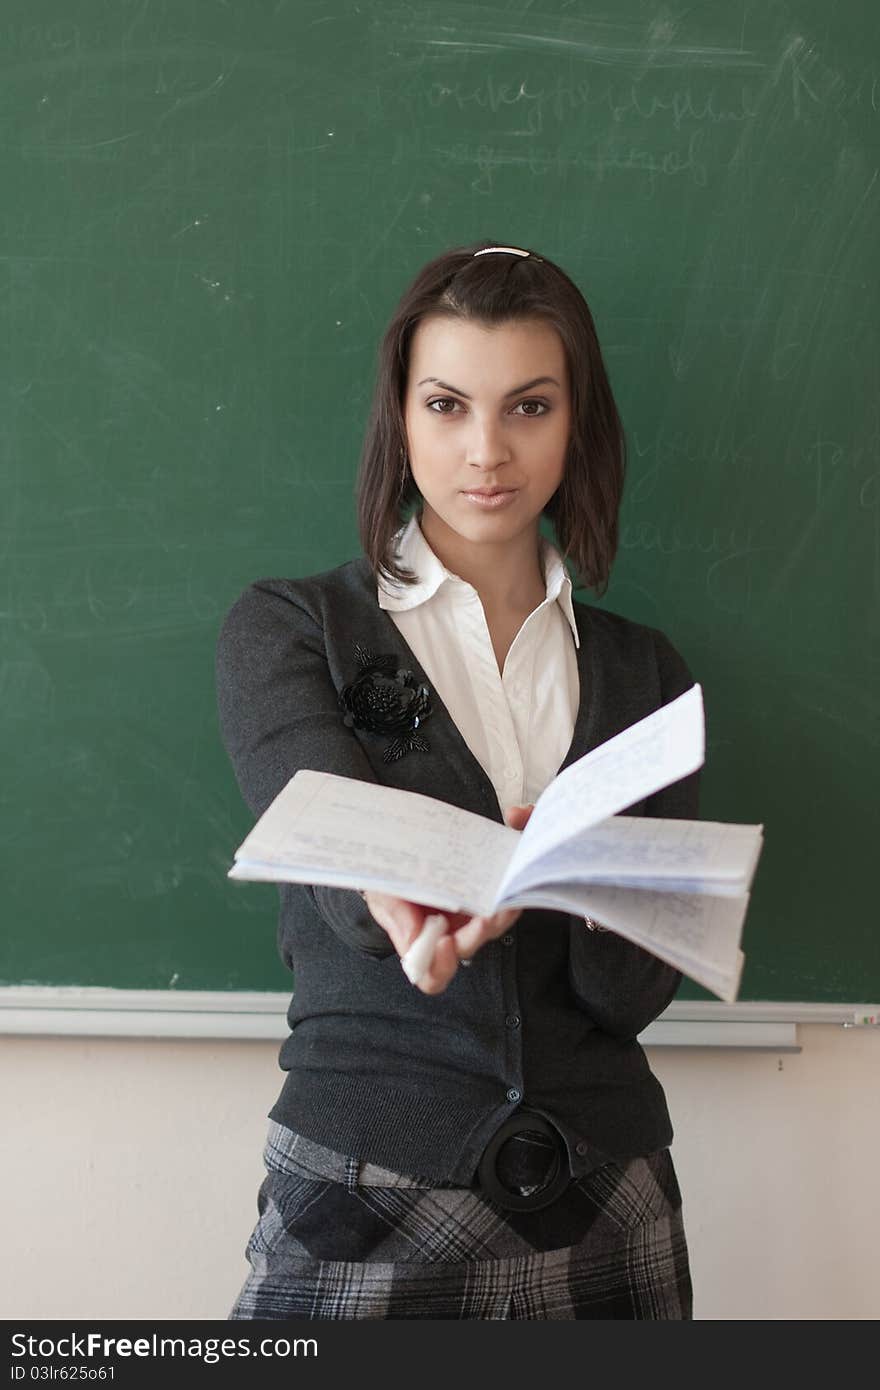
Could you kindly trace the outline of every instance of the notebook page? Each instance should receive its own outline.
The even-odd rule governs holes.
[[[540,796],[501,886],[502,897],[509,883],[529,863],[559,846],[576,831],[588,828],[691,773],[702,765],[704,758],[704,719],[701,687],[695,684],[689,691],[617,735],[563,770]]]
[[[523,894],[517,901],[526,905],[545,905],[580,916],[588,914],[597,921],[655,955],[728,1002],[736,998],[743,961],[740,945],[743,923],[749,900],[747,893],[737,898],[647,891],[591,885],[577,888],[554,885]]]
[[[491,912],[496,890],[520,834],[491,820],[423,795],[326,773],[304,769],[296,774],[264,813],[235,854],[236,863],[229,877],[265,879],[273,872],[276,880],[357,888],[372,888],[449,910]]]
[[[574,832],[565,842],[543,853],[539,861],[507,876],[505,893],[515,895],[539,879],[543,883],[605,883],[642,888],[666,888],[685,892],[712,893],[737,896],[749,889],[762,845],[762,827],[756,826],[666,818],[615,816],[586,829]]]

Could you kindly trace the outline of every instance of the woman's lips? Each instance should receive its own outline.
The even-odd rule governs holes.
[[[491,510],[498,509],[511,503],[517,495],[518,489],[495,489],[473,490],[463,492],[463,496],[474,505],[482,509]]]

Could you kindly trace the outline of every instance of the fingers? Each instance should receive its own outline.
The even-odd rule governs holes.
[[[443,992],[452,981],[460,965],[468,965],[482,946],[506,932],[520,916],[520,910],[506,910],[487,917],[470,917],[466,914],[433,912],[429,907],[390,895],[368,892],[363,896],[371,914],[387,933],[401,961],[401,966],[413,985],[429,995]],[[530,815],[530,808],[524,807],[516,809]]]
[[[402,968],[412,984],[426,994],[439,994],[447,988],[455,974],[459,963],[449,930],[449,921],[441,914],[433,914],[426,917],[423,929],[413,944],[401,959]]]
[[[390,895],[369,892],[364,894],[364,899],[371,914],[387,933],[401,961],[401,966],[413,984],[425,993],[437,994],[446,989],[457,971],[459,961],[449,933],[471,919],[465,913],[433,913],[429,907]]]
[[[534,804],[522,806],[510,806],[505,813],[505,822],[509,827],[520,831],[524,829],[534,809]]]
[[[372,916],[388,935],[397,953],[402,957],[413,943],[421,931],[426,917],[431,912],[429,908],[391,895],[369,892],[364,895],[364,900]]]
[[[496,939],[507,931],[518,919],[521,914],[519,910],[509,909],[487,917],[475,917],[451,934],[459,960],[469,960],[486,942]]]
[[[521,914],[518,910],[507,910],[490,917],[468,919],[463,926],[454,929],[446,917],[440,914],[428,916],[421,934],[402,958],[401,964],[410,981],[425,993],[436,994],[446,989],[451,982],[459,966],[470,966],[474,954],[488,941],[495,939],[509,929]]]
[[[405,973],[412,983],[419,985],[422,979],[430,970],[438,943],[442,937],[448,933],[449,925],[446,918],[441,914],[426,915],[421,931],[401,958],[401,965]]]
[[[418,980],[416,987],[426,994],[437,995],[446,990],[457,972],[459,962],[451,934],[447,933],[436,942],[432,959],[428,967]]]

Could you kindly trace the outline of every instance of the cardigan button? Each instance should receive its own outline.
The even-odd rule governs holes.
[[[511,1087],[506,1094],[506,1099],[512,1104],[517,1103],[521,1098],[521,1093],[517,1088]]]
[[[519,1028],[521,1024],[521,1019],[519,1015],[515,1014],[513,1014],[506,1016],[505,1023],[508,1028],[515,1029]]]
[[[501,937],[501,945],[508,947],[512,945],[514,938],[511,933],[507,933]]]
[[[577,1143],[575,1152],[579,1156],[586,1156],[589,1150],[589,1146],[587,1142],[582,1140]]]

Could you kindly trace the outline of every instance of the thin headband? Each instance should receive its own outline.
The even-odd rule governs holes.
[[[512,254],[524,257],[529,257],[531,252],[517,248],[504,246],[496,246],[483,249],[473,253],[474,257],[494,252],[499,252]]]

